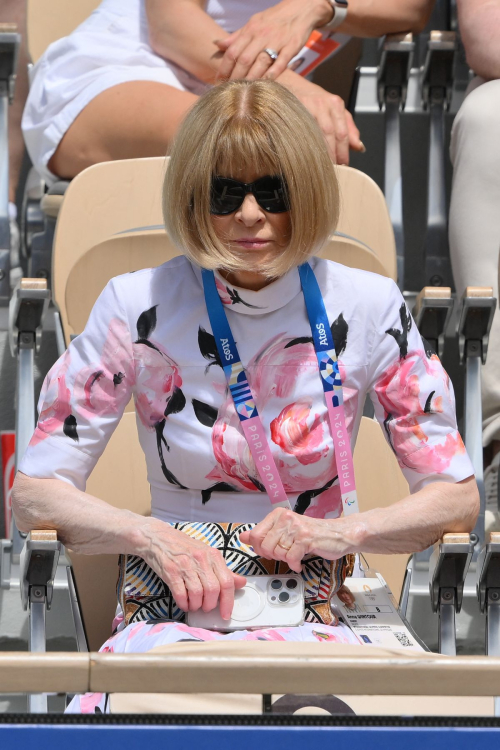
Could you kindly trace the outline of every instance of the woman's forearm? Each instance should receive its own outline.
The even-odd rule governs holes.
[[[428,22],[434,5],[434,0],[349,0],[348,12],[345,22],[337,29],[342,33],[360,37],[376,37],[391,33],[409,32],[420,33]]]
[[[203,0],[146,0],[146,10],[148,19],[150,44],[156,54],[175,63],[201,80],[211,84],[215,82],[219,63],[223,55],[214,44],[214,40],[227,38],[228,34],[205,12]]]
[[[474,73],[488,80],[500,78],[500,0],[460,0],[457,2],[459,23],[468,63]]]
[[[224,55],[213,42],[217,40],[222,40],[229,36],[204,10],[205,0],[146,0],[146,8],[148,20],[150,43],[156,54],[172,61],[206,83],[212,84],[216,82],[220,63]],[[309,3],[311,27],[322,25],[331,15],[328,0],[315,0]],[[284,5],[288,0],[283,0]]]
[[[479,497],[474,476],[458,483],[436,482],[428,485],[418,492],[390,506],[344,517],[331,523],[344,538],[347,552],[365,552],[383,554],[411,553],[425,549],[449,532],[470,532],[474,527],[479,509]]]
[[[144,527],[150,520],[129,511],[118,509],[99,499],[81,491],[61,480],[53,479],[34,479],[18,472],[15,480],[12,496],[12,507],[18,528],[24,532],[39,528],[44,529],[55,529],[60,540],[71,549],[82,554],[95,554],[136,553],[143,545]]]

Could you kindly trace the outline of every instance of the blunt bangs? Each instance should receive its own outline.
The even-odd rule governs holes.
[[[209,90],[190,110],[181,127],[173,145],[163,187],[163,207],[165,226],[173,242],[191,261],[204,268],[241,271],[241,258],[218,239],[214,232],[210,212],[210,189],[212,176],[217,174],[237,178],[239,171],[250,166],[256,173],[280,175],[286,183],[290,205],[291,235],[289,245],[260,270],[269,278],[279,277],[317,252],[334,230],[338,220],[339,200],[335,171],[322,134],[314,119],[292,93],[275,81],[228,81]]]
[[[238,173],[249,165],[257,172],[272,174],[282,174],[282,168],[274,145],[271,140],[269,132],[266,133],[263,124],[248,117],[244,117],[237,120],[230,120],[225,126],[218,139],[214,154],[214,174],[237,177]]]

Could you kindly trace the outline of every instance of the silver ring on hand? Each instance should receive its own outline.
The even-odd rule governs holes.
[[[278,54],[280,54],[275,50],[271,48],[265,48],[263,51],[267,53],[269,55],[273,62],[278,58]]]

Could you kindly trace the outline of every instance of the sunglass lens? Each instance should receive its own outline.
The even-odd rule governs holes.
[[[212,182],[211,195],[211,214],[222,215],[231,213],[237,210],[241,205],[245,195],[243,187],[235,181],[225,178],[215,177]]]
[[[288,201],[284,184],[280,177],[274,176],[267,176],[255,182],[253,191],[257,201],[266,212],[277,213],[284,212],[289,210]]]

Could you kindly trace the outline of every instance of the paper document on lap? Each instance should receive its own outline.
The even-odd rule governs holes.
[[[355,606],[351,609],[345,605],[335,596],[332,603],[335,610],[350,627],[363,645],[403,649],[410,648],[424,651],[399,615],[393,600],[382,578],[347,578],[345,583],[352,593],[355,599]]]

